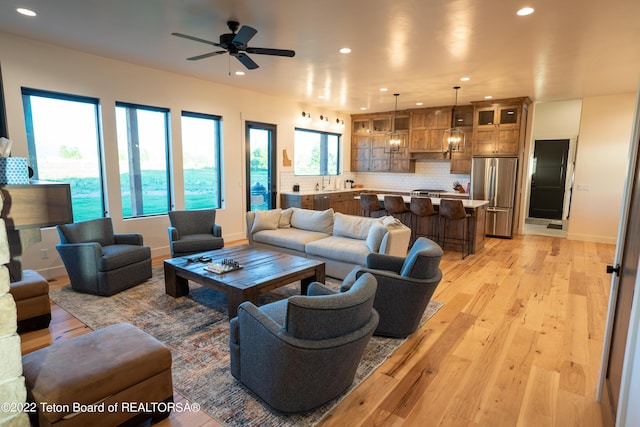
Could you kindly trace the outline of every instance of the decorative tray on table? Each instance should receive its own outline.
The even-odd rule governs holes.
[[[217,274],[222,274],[238,270],[244,268],[240,264],[232,259],[224,259],[219,263],[209,263],[205,266],[205,270]]]

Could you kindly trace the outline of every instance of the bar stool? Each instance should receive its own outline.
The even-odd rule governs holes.
[[[373,212],[375,212],[377,217],[382,216],[380,215],[384,209],[380,203],[379,199],[377,194],[369,193],[360,193],[360,202],[363,216],[367,216],[371,217]]]
[[[434,241],[437,241],[437,223],[435,215],[437,214],[433,206],[431,199],[427,197],[411,197],[410,205],[409,209],[411,213],[412,224],[411,227],[412,234],[411,239],[413,243],[418,237],[423,236],[427,237]],[[429,232],[425,234],[419,232],[421,227],[420,226],[424,221],[420,220],[424,218],[429,221]]]
[[[411,223],[410,218],[408,222],[405,214],[410,214],[410,210],[407,207],[402,196],[398,195],[384,195],[384,208],[388,214],[400,219],[401,222],[409,227],[410,227]]]
[[[458,244],[462,246],[462,259],[463,259],[470,254],[469,223],[469,219],[471,215],[467,214],[464,208],[462,200],[446,199],[441,199],[438,212],[439,218],[444,219],[444,225],[438,228],[443,231],[443,236],[441,242],[441,246],[445,248],[447,241],[447,226],[448,221],[462,221],[462,237],[448,237],[450,243],[454,244]],[[465,242],[467,247],[467,251],[465,255]]]

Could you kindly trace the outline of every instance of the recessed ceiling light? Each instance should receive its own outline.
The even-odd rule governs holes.
[[[520,16],[526,16],[532,14],[534,11],[534,9],[530,7],[524,7],[517,11],[517,15]]]
[[[459,79],[462,81],[469,81],[470,79],[470,77],[463,77]]]
[[[423,102],[416,102],[417,107],[418,106],[422,106],[423,104]]]
[[[483,97],[486,99],[491,99],[494,97],[490,95]]]
[[[389,90],[387,89],[389,88],[383,87],[379,89],[381,92],[385,92]]]
[[[351,49],[350,48],[344,47],[339,50],[339,52],[344,54],[351,53]]]
[[[21,14],[26,16],[33,17],[37,15],[34,11],[29,9],[23,8],[17,8],[16,11]]]
[[[360,107],[360,110],[364,111],[367,110],[367,107]]]
[[[318,98],[320,99],[324,99],[325,98],[324,95],[319,95]]]
[[[243,71],[237,71],[236,70],[235,75],[240,76],[246,75],[245,74],[245,72]]]

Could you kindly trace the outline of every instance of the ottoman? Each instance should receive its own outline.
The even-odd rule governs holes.
[[[16,304],[18,327],[18,332],[47,328],[51,320],[51,312],[49,296],[49,284],[40,274],[32,270],[24,270],[22,280],[16,282],[10,283],[10,291]]]
[[[38,414],[32,414],[32,423],[42,426],[116,426],[135,417],[142,419],[151,418],[155,421],[165,418],[170,414],[173,400],[171,369],[172,360],[170,351],[163,343],[128,323],[120,323],[38,350],[23,356],[23,369],[29,402],[35,402]]]

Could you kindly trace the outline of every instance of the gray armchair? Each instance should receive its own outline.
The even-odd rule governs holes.
[[[308,296],[298,296],[257,307],[250,302],[244,302],[239,307],[238,316],[232,319],[230,325],[230,350],[232,375],[276,410],[288,413],[304,412],[320,406],[343,393],[351,385],[365,349],[378,323],[378,315],[372,307],[376,288],[376,281],[371,275],[365,274],[358,279],[347,293],[339,293],[315,281],[308,287]]]
[[[98,219],[57,226],[61,242],[56,248],[64,264],[70,279],[71,287],[76,291],[106,296],[111,295],[141,283],[152,277],[150,248],[143,245],[142,235],[137,233],[123,234],[114,234],[111,218]]]
[[[415,241],[406,258],[373,253],[367,257],[366,267],[356,267],[344,280],[340,291],[348,291],[359,276],[368,273],[372,274],[377,280],[377,291],[373,307],[379,312],[380,320],[374,335],[394,337],[406,337],[416,330],[427,306],[435,290],[442,278],[442,273],[438,266],[444,251],[436,243],[424,237],[420,237]]]
[[[171,224],[168,230],[171,253],[172,258],[223,248],[224,242],[222,236],[222,229],[220,225],[215,223],[216,209],[201,209],[197,210],[171,211],[167,213]]]

